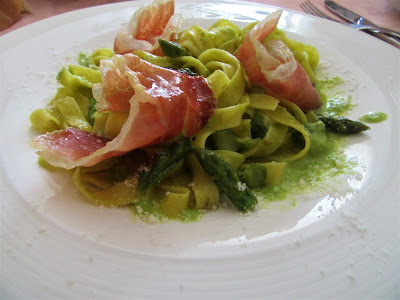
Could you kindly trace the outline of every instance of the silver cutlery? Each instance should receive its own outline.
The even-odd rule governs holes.
[[[336,22],[340,23],[358,30],[363,31],[369,33],[374,36],[379,38],[384,41],[400,49],[400,41],[392,36],[388,36],[380,32],[375,32],[378,30],[375,26],[364,24],[353,24],[345,22],[342,22],[328,15],[322,11],[316,6],[308,0],[307,1],[300,3],[300,8],[308,14],[316,16]]]
[[[396,38],[400,38],[400,32],[387,28],[381,27],[375,24],[367,19],[352,11],[340,5],[333,1],[329,0],[325,0],[324,2],[328,9],[329,9],[337,15],[346,20],[360,27],[365,26],[362,30],[367,30],[376,33],[382,33]]]

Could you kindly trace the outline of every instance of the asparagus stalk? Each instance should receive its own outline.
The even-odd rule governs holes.
[[[191,148],[190,139],[184,139],[184,140],[169,147],[163,148],[156,156],[151,163],[150,167],[143,169],[139,176],[139,189],[143,191],[160,183],[174,170],[179,163],[182,158],[188,153]]]
[[[182,46],[177,43],[159,38],[158,41],[162,51],[165,56],[169,57],[173,57],[188,56],[190,55]]]
[[[319,119],[319,120],[323,122],[327,128],[335,132],[342,134],[354,134],[360,132],[371,129],[368,126],[360,122],[351,120],[343,117],[338,117],[328,116],[319,114],[317,115]]]
[[[192,149],[206,173],[210,176],[223,192],[225,192],[228,197],[235,206],[240,210],[245,212],[252,208],[257,202],[257,200],[246,185],[240,181],[236,173],[230,165],[212,151],[195,147],[192,148]]]

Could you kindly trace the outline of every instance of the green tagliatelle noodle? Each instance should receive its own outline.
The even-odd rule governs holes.
[[[60,85],[56,94],[46,108],[40,108],[31,113],[30,118],[32,124],[34,128],[43,133],[52,131],[69,127],[74,127],[93,132],[90,122],[89,110],[93,84],[101,82],[101,77],[100,73],[97,69],[101,58],[109,58],[113,56],[114,52],[108,49],[99,49],[94,51],[91,55],[83,53],[81,53],[78,58],[79,65],[70,65],[61,69],[57,75],[57,80]]]
[[[207,80],[214,92],[214,93],[218,100],[217,107],[228,107],[237,104],[242,97],[246,85],[244,72],[238,60],[232,55],[224,50],[216,49],[208,49],[201,54],[197,59],[204,64],[211,74],[207,78]]]
[[[176,41],[191,55],[176,57],[159,56],[142,51],[133,51],[141,58],[159,66],[175,69],[187,69],[206,78],[218,101],[217,108],[205,127],[192,138],[192,146],[211,150],[231,166],[249,186],[277,185],[283,180],[285,168],[289,162],[301,159],[306,156],[310,147],[309,133],[304,126],[310,119],[292,102],[276,98],[256,89],[248,90],[247,76],[240,63],[233,54],[239,46],[245,34],[254,24],[242,29],[228,20],[220,20],[207,29],[195,25],[182,33]],[[123,157],[116,157],[89,168],[77,167],[73,174],[73,181],[78,190],[93,204],[107,206],[120,206],[132,204],[138,212],[148,207],[148,202],[140,200],[154,197],[153,209],[160,215],[170,218],[177,218],[190,208],[198,210],[215,207],[219,204],[221,191],[213,180],[203,169],[196,156],[191,153],[187,154],[176,169],[159,185],[146,192],[138,192],[138,171],[157,151],[157,146],[140,149],[140,153],[129,153]],[[110,138],[117,136],[128,117],[128,112],[96,112],[94,100],[91,93],[92,84],[102,82],[98,68],[101,60],[111,58],[115,53],[109,49],[97,49],[92,54],[80,53],[77,64],[62,68],[56,77],[61,86],[47,107],[35,110],[30,117],[33,127],[42,132],[75,127]],[[277,29],[269,38],[280,38],[292,49],[298,61],[302,64],[312,81],[316,81],[315,72],[319,58],[315,48],[287,38],[283,32]],[[262,176],[254,182],[254,169]]]

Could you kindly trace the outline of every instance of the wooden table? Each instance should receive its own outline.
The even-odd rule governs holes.
[[[0,36],[22,27],[43,19],[63,13],[92,6],[125,1],[127,0],[59,0],[52,1],[45,0],[26,0],[31,8],[31,14],[23,13],[21,19],[16,22],[6,29],[0,32]],[[338,3],[353,10],[381,26],[388,27],[400,32],[400,12],[393,9],[387,0],[357,0],[351,1],[341,0],[337,0]],[[306,0],[249,0],[249,1],[282,7],[286,9],[301,11],[299,4]],[[320,9],[333,16],[324,5],[322,0],[312,0]]]

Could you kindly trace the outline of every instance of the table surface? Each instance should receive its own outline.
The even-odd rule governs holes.
[[[55,15],[83,8],[99,5],[127,1],[127,0],[59,0],[54,1],[44,0],[26,0],[31,8],[31,13],[23,13],[20,19],[9,27],[0,32],[1,36],[19,28]],[[381,26],[391,28],[400,32],[400,11],[394,9],[391,5],[389,0],[355,0],[351,1],[341,0],[337,0],[336,2],[346,7],[351,9],[366,18]],[[306,0],[247,0],[254,2],[277,6],[291,10],[302,11],[299,4]],[[312,0],[312,3],[316,5],[322,10],[328,14],[334,16],[324,5],[322,0]]]

